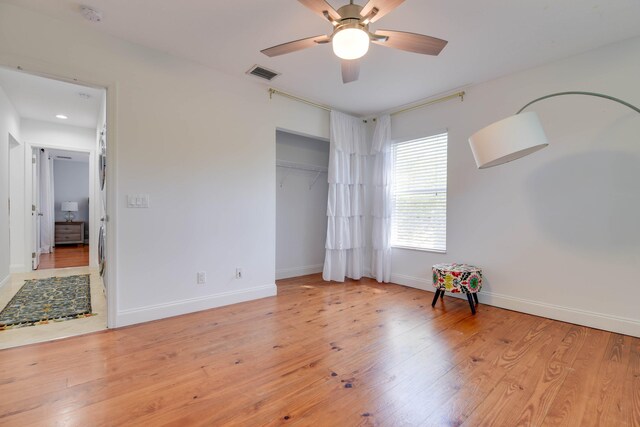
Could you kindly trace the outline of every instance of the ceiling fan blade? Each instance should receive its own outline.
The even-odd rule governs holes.
[[[321,36],[316,36],[285,43],[265,49],[261,50],[262,53],[270,57],[278,56],[281,55],[297,51],[314,46],[317,44],[326,43],[330,41],[329,37],[325,35],[319,35]]]
[[[342,60],[341,65],[342,77],[343,83],[349,83],[358,80],[360,68],[360,63],[357,59],[355,60]]]
[[[375,7],[378,11],[372,18],[371,16],[370,22],[375,22],[382,17],[393,10],[405,1],[403,0],[370,0],[363,8],[360,13],[363,17],[368,15]]]
[[[331,5],[325,0],[297,0],[305,6],[318,14],[325,19],[324,11],[326,11],[330,17],[334,20],[339,20],[341,17]]]
[[[385,36],[389,38],[385,41],[379,40],[372,40],[373,43],[406,51],[423,54],[432,55],[438,55],[447,44],[448,41],[429,36],[414,33],[388,30],[379,30],[375,32],[375,36]]]

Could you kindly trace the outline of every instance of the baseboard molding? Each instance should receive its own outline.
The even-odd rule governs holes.
[[[307,275],[312,274],[319,273],[323,271],[323,264],[314,265],[299,267],[276,270],[276,280]]]
[[[261,286],[242,290],[225,292],[213,295],[189,299],[125,310],[118,311],[115,322],[116,327],[120,327],[195,312],[228,305],[277,295],[277,289],[275,284]]]
[[[0,289],[2,289],[8,282],[9,284],[10,278],[10,274],[5,277],[5,278],[0,281]]]
[[[594,312],[509,296],[485,291],[478,293],[480,303],[543,317],[614,332],[636,337],[640,337],[640,321],[632,319]],[[433,287],[430,279],[419,278],[400,274],[392,274],[391,281],[397,284],[428,291],[433,292]],[[446,294],[449,296],[467,299],[462,294]]]
[[[26,272],[24,264],[21,264],[17,265],[10,265],[10,273],[19,273]]]

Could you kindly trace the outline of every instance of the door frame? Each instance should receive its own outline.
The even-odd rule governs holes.
[[[19,154],[24,148],[22,143],[9,131],[8,146],[8,167],[9,211],[9,227],[10,263],[10,273],[23,272],[26,268],[21,253],[17,261],[14,253],[14,249],[17,244],[21,245],[24,243],[20,241],[23,237],[24,229],[19,229],[22,233],[17,233],[15,229],[15,224],[24,219],[17,219],[24,216],[22,211],[24,204],[24,199],[25,194],[15,194],[19,188],[13,188],[17,185],[24,184],[24,177],[12,177],[14,174],[14,158],[21,162],[22,158]],[[16,261],[24,263],[16,265]],[[17,150],[15,156],[13,150]],[[22,171],[22,165],[18,170]],[[20,154],[24,155],[24,151]]]
[[[106,220],[108,225],[106,235],[106,270],[105,274],[108,278],[107,286],[107,328],[117,328],[118,308],[118,276],[117,272],[118,262],[117,256],[118,224],[116,213],[118,210],[117,161],[117,105],[118,83],[103,75],[87,74],[86,70],[79,70],[71,68],[65,64],[55,65],[19,55],[9,54],[0,56],[0,66],[17,71],[61,81],[104,89],[106,93],[106,129],[108,170],[106,182]]]
[[[30,166],[30,170],[25,170],[25,175],[28,175],[31,181],[29,186],[25,185],[25,191],[30,193],[29,201],[31,206],[25,217],[25,225],[28,221],[29,226],[25,228],[25,247],[30,248],[30,254],[31,266],[30,270],[33,271],[39,267],[41,226],[40,211],[40,188],[39,184],[40,176],[40,157],[37,151],[41,147],[29,147],[28,153],[31,161],[27,162]],[[26,231],[30,229],[30,233]]]
[[[24,141],[25,148],[30,153],[35,149],[62,150],[66,151],[89,154],[89,226],[89,249],[90,251],[88,267],[94,269],[98,267],[97,256],[97,250],[98,232],[100,224],[100,210],[99,201],[97,161],[96,149],[89,149],[71,148],[60,145],[54,145],[43,143],[32,143]],[[25,221],[32,221],[31,208],[32,203],[39,207],[39,186],[32,181],[34,174],[33,167],[34,165],[32,161],[28,161],[25,165],[25,172],[25,190],[30,192],[30,197],[25,197],[29,208],[28,212],[26,212]],[[32,248],[36,241],[33,235],[33,223],[31,226],[25,228],[25,245],[29,259],[31,259],[35,250],[35,258],[39,257],[38,248]],[[38,188],[38,192],[29,190]],[[40,167],[37,163],[35,167]],[[40,234],[38,230],[35,234]]]

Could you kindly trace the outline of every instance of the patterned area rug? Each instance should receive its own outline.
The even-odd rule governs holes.
[[[0,313],[0,330],[48,323],[52,321],[62,321],[91,316],[90,274],[61,277],[52,277],[44,279],[27,280],[17,293]]]

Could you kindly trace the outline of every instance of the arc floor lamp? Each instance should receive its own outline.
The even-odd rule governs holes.
[[[548,141],[537,114],[533,112],[522,113],[526,108],[535,103],[548,98],[567,95],[582,95],[598,97],[608,99],[626,106],[639,113],[640,109],[626,102],[614,97],[593,92],[570,91],[550,94],[536,99],[528,103],[512,116],[494,123],[478,131],[469,138],[470,146],[479,170],[495,166],[515,160],[537,151],[549,145]]]

